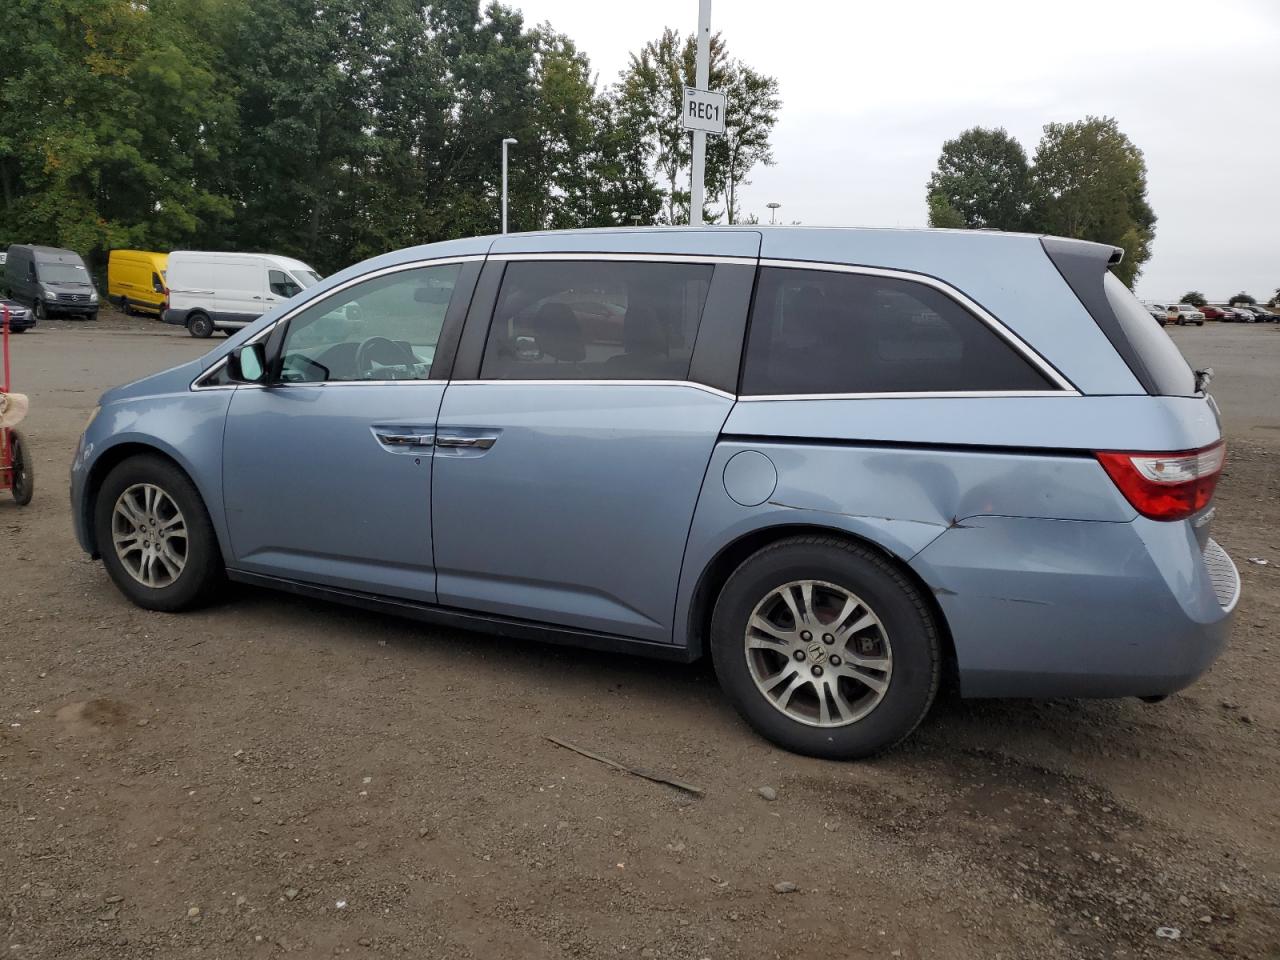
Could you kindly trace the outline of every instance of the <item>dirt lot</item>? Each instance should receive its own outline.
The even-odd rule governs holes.
[[[96,325],[53,322],[14,341],[16,379],[33,398],[27,432],[36,452],[36,499],[25,511],[0,501],[0,947],[8,957],[84,958],[297,956],[787,958],[1280,957],[1280,469],[1280,326],[1213,325],[1172,332],[1195,365],[1212,365],[1232,444],[1214,533],[1238,562],[1246,585],[1230,649],[1205,679],[1167,702],[941,702],[910,743],[874,763],[833,764],[786,755],[752,735],[718,693],[710,670],[500,641],[240,588],[215,609],[178,617],[130,607],[72,540],[65,479],[77,434],[102,389],[194,356],[210,345],[153,322],[105,315]],[[702,800],[619,772],[552,745],[547,734],[702,786]]]

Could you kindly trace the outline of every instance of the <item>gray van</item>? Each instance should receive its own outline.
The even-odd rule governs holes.
[[[82,258],[74,251],[44,246],[16,244],[9,246],[5,266],[5,283],[13,299],[32,309],[37,322],[56,315],[95,320],[99,310],[99,296]]]

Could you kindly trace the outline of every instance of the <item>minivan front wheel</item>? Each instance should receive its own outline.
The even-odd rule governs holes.
[[[214,531],[201,497],[189,478],[171,462],[154,456],[136,456],[122,462],[109,473],[99,490],[94,510],[94,528],[97,545],[108,574],[119,589],[135,604],[148,609],[172,612],[194,607],[210,598],[222,579],[222,565]]]
[[[918,590],[888,560],[872,550],[836,538],[802,537],[781,540],[753,554],[734,572],[722,590],[713,614],[711,640],[716,673],[727,695],[742,716],[763,736],[792,751],[832,759],[853,759],[870,755],[896,744],[914,730],[933,702],[940,679],[941,659],[937,626]]]
[[[37,322],[45,322],[48,318],[47,308],[42,300],[36,300],[33,305],[33,311]]]

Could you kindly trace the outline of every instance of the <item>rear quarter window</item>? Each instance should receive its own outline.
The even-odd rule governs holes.
[[[1124,284],[1108,270],[1103,281],[1104,293],[1123,334],[1146,369],[1156,394],[1170,396],[1193,396],[1197,394],[1195,374],[1172,340]]]
[[[750,395],[1041,391],[1056,387],[998,334],[949,296],[927,284],[904,279],[832,271],[767,267],[760,272],[747,342],[741,393]]]

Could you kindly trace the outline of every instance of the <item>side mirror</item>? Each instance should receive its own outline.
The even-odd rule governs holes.
[[[266,369],[265,349],[262,343],[255,342],[243,345],[232,350],[228,356],[228,375],[231,380],[238,383],[260,383],[265,379]]]

